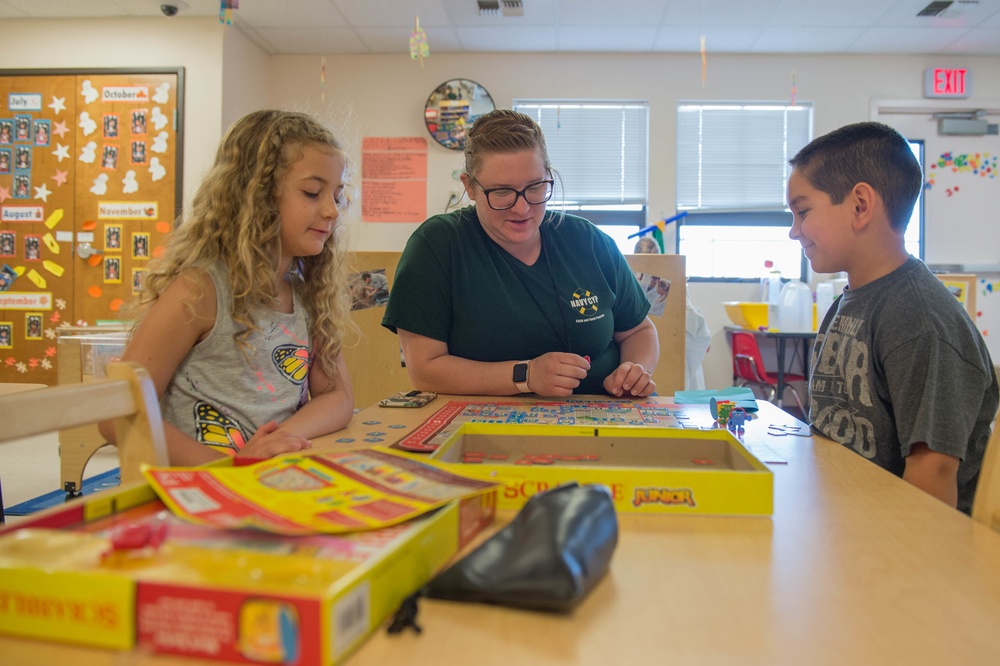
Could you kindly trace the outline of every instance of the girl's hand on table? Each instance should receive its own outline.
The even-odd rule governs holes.
[[[259,428],[237,455],[237,457],[270,458],[280,454],[301,451],[312,447],[311,441],[303,437],[279,429],[277,422],[272,420]]]

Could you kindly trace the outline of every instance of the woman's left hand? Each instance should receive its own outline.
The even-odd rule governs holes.
[[[656,386],[650,374],[642,365],[626,361],[621,364],[616,370],[605,378],[603,385],[606,392],[617,397],[629,396],[636,397],[643,397],[651,395],[655,390]]]

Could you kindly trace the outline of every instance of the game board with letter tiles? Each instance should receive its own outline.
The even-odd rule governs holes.
[[[410,434],[391,446],[409,451],[422,452],[435,451],[462,423],[565,425],[570,426],[627,426],[683,428],[687,418],[681,406],[652,403],[638,403],[625,400],[566,400],[561,401],[511,402],[490,402],[450,401]]]

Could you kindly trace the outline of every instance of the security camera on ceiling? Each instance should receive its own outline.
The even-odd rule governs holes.
[[[180,10],[189,8],[188,7],[187,3],[182,0],[169,0],[165,2],[158,2],[162,15],[169,17],[173,17],[177,15]]]

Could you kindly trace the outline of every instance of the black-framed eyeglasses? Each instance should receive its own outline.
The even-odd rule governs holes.
[[[498,188],[486,189],[474,178],[470,174],[470,179],[483,190],[490,208],[500,211],[510,209],[516,204],[518,197],[523,197],[528,204],[536,205],[544,203],[550,200],[553,193],[554,179],[547,179],[528,184],[521,190],[516,190],[512,188]]]

